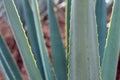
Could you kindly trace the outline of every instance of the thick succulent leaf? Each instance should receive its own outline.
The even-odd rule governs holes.
[[[22,78],[19,70],[18,69],[18,68],[14,61],[8,48],[2,38],[0,34],[0,59],[4,68],[7,75],[9,79],[16,80],[22,80]]]
[[[111,24],[108,34],[107,42],[105,47],[105,51],[103,59],[102,70],[102,80],[115,80],[116,78],[117,67],[119,55],[120,41],[120,34],[119,36],[120,32],[120,3],[119,5],[120,1],[120,0],[115,0],[114,7],[113,6],[113,11],[112,15]]]
[[[67,67],[65,50],[63,45],[62,40],[59,29],[59,26],[56,18],[55,13],[53,10],[53,4],[52,0],[48,0],[48,5],[47,3],[48,7],[48,16],[50,27],[51,42],[52,46],[52,55],[53,65],[55,70],[56,76],[58,80],[67,80]]]
[[[94,0],[72,0],[71,13],[71,18],[70,41],[70,65],[71,63],[70,71],[71,69],[70,76],[70,80],[99,80],[99,55],[98,44],[97,35],[97,31],[95,15],[94,6]]]
[[[15,80],[14,75],[13,73],[12,75],[12,72],[9,67],[7,63],[8,62],[4,60],[6,59],[2,56],[3,53],[0,47],[0,63],[1,61],[0,67],[3,73],[5,78],[8,78],[8,80],[10,79]]]
[[[23,6],[25,17],[26,22],[27,30],[28,35],[30,44],[34,55],[34,57],[36,61],[36,63],[41,73],[43,80],[45,80],[45,77],[43,69],[43,65],[41,64],[43,64],[41,59],[40,50],[38,44],[38,42],[35,28],[35,23],[34,22],[32,10],[30,5],[29,0],[22,0]]]
[[[68,72],[67,70],[68,76],[69,76],[70,76],[69,72],[70,74],[70,68],[69,70],[70,66],[69,62],[70,56],[70,38],[69,40],[70,36],[70,29],[71,15],[71,0],[67,0],[66,11],[66,17],[65,15],[66,19],[66,26],[65,24],[66,32],[66,54],[67,64]],[[69,77],[68,77],[68,78],[69,78]]]
[[[106,18],[107,14],[106,13],[106,5],[105,0],[96,0],[96,18],[97,24],[98,36],[99,48],[100,62],[100,66],[102,63],[104,52],[104,50],[106,42],[107,30],[106,23],[107,25]]]
[[[5,68],[8,68],[3,66],[4,64],[3,65],[0,57],[0,72],[4,75],[2,76],[6,79],[4,80],[9,80],[9,78],[7,74],[9,73],[7,73],[8,71],[9,70]],[[12,79],[14,80],[13,77]],[[5,65],[6,67],[6,64]]]
[[[69,53],[69,39],[70,33],[69,35],[70,31],[70,27],[71,17],[71,0],[67,0],[67,4],[66,7],[67,5],[66,10],[66,33],[67,39],[66,37],[67,46],[66,44],[67,49],[67,53]]]
[[[4,4],[5,4],[9,19],[11,24],[11,28],[14,36],[17,43],[17,45],[19,49],[21,56],[25,66],[30,79],[33,80],[41,80],[41,76],[37,66],[36,65],[33,55],[31,51],[31,49],[28,43],[27,36],[26,38],[25,32],[23,28],[22,24],[19,18],[18,13],[14,4],[13,0],[4,0]]]
[[[48,58],[48,53],[47,53],[45,44],[42,31],[42,27],[40,23],[40,19],[38,6],[37,2],[38,4],[37,0],[31,0],[32,2],[32,9],[35,23],[35,27],[38,41],[40,52],[41,50],[40,54],[41,52],[41,57],[42,61],[45,74],[45,79],[48,80],[54,80],[54,74],[53,74],[51,66],[49,56]]]
[[[67,53],[69,53],[69,39],[70,33],[69,35],[70,31],[70,24],[71,20],[70,22],[71,18],[71,0],[67,0],[67,4],[66,7],[67,5],[66,10],[66,33],[67,39],[66,37],[67,46],[66,44],[67,49]]]

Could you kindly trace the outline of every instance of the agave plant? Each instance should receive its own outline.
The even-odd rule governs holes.
[[[66,43],[67,41],[66,47],[64,47],[62,41],[59,29],[59,25],[57,21],[53,7],[53,1],[51,0],[47,0],[48,14],[49,23],[50,27],[51,42],[52,46],[52,60],[51,62],[49,58],[46,49],[42,32],[42,28],[40,20],[39,11],[38,7],[37,0],[31,0],[31,5],[29,1],[30,0],[22,0],[23,8],[24,8],[26,24],[27,28],[28,35],[26,35],[21,21],[13,0],[3,0],[6,7],[7,13],[11,24],[11,28],[22,58],[24,64],[28,75],[30,80],[114,80],[116,79],[116,75],[118,59],[119,54],[120,42],[120,35],[119,37],[120,29],[120,25],[119,27],[120,19],[120,0],[115,0],[112,15],[110,28],[107,34],[106,21],[106,7],[105,0],[67,0],[66,11]],[[3,39],[1,33],[0,36],[0,61],[2,68],[3,71],[6,77],[6,79],[13,80],[23,80],[23,79],[19,70],[15,63],[10,54],[10,52],[6,45],[5,41]]]

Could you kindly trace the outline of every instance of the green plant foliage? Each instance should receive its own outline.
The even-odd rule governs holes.
[[[69,39],[70,33],[69,35],[70,31],[70,26],[71,14],[71,0],[67,0],[66,11],[66,33],[67,39],[66,37],[67,46],[66,44],[67,49],[67,53],[69,57]]]
[[[70,55],[70,38],[69,40],[70,36],[70,27],[71,13],[71,0],[67,0],[66,11],[66,26],[65,24],[66,32],[66,43],[67,41],[66,45],[66,49],[67,47],[66,51],[67,65],[68,70],[67,73],[68,71],[68,76],[71,76],[70,75],[70,68],[69,70],[70,64],[69,65],[70,61],[69,63]],[[70,77],[68,77],[68,78],[69,78]]]
[[[24,11],[26,21],[27,31],[29,39],[30,44],[33,52],[34,54],[35,59],[38,67],[41,73],[43,80],[45,80],[45,77],[43,69],[43,65],[41,64],[43,64],[41,59],[39,46],[38,43],[36,32],[35,27],[34,19],[33,18],[33,14],[30,4],[28,0],[22,0]]]
[[[9,71],[7,67],[3,65],[7,65],[6,64],[2,64],[1,58],[0,61],[0,72],[3,73],[3,76],[5,80],[9,80],[9,77],[8,76],[10,72]],[[12,78],[11,78],[11,79],[15,80]],[[8,74],[8,75],[7,76],[7,74]],[[11,74],[10,73],[10,75],[11,75]]]
[[[119,6],[120,0],[115,0],[112,16],[111,25],[107,35],[106,24],[106,5],[105,0],[67,0],[66,11],[66,22],[65,26],[66,30],[66,47],[64,47],[60,33],[59,29],[59,25],[57,21],[54,9],[53,1],[51,0],[47,0],[48,13],[48,17],[49,21],[52,49],[52,61],[50,61],[46,48],[43,36],[42,28],[40,20],[40,13],[38,7],[38,1],[36,0],[26,0],[22,0],[22,6],[24,10],[27,29],[27,36],[26,34],[20,19],[16,8],[13,0],[3,0],[6,7],[7,12],[11,26],[12,31],[18,46],[19,50],[30,80],[115,80],[116,76],[118,60],[120,44],[120,35],[119,37],[120,29],[120,25],[119,27],[120,19],[120,4]],[[19,71],[10,54],[10,52],[6,46],[6,45],[0,34],[0,66],[2,66],[3,71],[5,75],[6,79],[15,80],[23,80]],[[99,61],[99,57],[100,55],[100,59]],[[29,43],[28,41],[29,38]]]
[[[107,22],[106,17],[107,13],[106,9],[106,5],[105,0],[96,0],[96,18],[97,24],[98,36],[99,48],[100,62],[100,66],[102,63],[104,52],[104,50],[106,42],[107,31],[107,27],[106,26],[107,23],[106,20]]]
[[[71,11],[71,23],[70,40],[70,51],[71,55],[70,56],[70,71],[71,69],[70,76],[70,80],[99,80],[99,56],[98,58],[99,53],[98,48],[97,33],[96,29],[97,30],[95,18],[94,8],[94,4],[93,0],[72,0]],[[79,4],[79,8],[78,6]]]
[[[106,43],[104,55],[102,67],[102,80],[115,80],[116,78],[117,67],[119,54],[120,38],[120,34],[119,36],[120,31],[120,27],[119,23],[120,25],[120,19],[119,21],[120,17],[120,4],[119,6],[120,0],[115,0],[114,6],[113,9],[111,24],[110,29],[108,34],[107,43]]]
[[[40,23],[40,19],[38,7],[37,0],[32,0],[32,9],[35,23],[36,28],[35,26],[38,41],[39,48],[41,52],[39,53],[41,53],[41,57],[42,61],[43,65],[42,63],[44,69],[45,75],[46,80],[54,80],[54,75],[51,68],[50,63],[50,62],[47,51],[46,50],[46,49],[43,36],[42,32],[42,28]]]
[[[51,41],[52,47],[52,55],[53,63],[55,70],[56,76],[58,80],[67,80],[67,68],[66,59],[65,52],[61,37],[58,24],[55,14],[53,10],[53,4],[52,0],[48,0],[48,5],[47,3],[48,7],[48,15],[50,26]]]
[[[11,28],[16,41],[19,49],[20,51],[21,56],[24,62],[24,64],[25,66],[30,79],[33,80],[37,80],[41,79],[41,76],[39,71],[35,63],[35,61],[32,54],[31,49],[28,43],[27,36],[26,38],[25,31],[24,32],[22,24],[18,16],[18,14],[14,4],[13,0],[4,0],[4,4],[5,4],[9,19],[11,24]]]
[[[13,60],[10,52],[2,38],[0,34],[0,59],[4,68],[5,68],[5,71],[8,76],[9,79],[16,80],[22,80],[22,78],[19,70],[18,69],[18,68],[15,63],[14,60]]]
[[[4,74],[5,78],[6,78],[14,80],[16,79],[14,78],[11,70],[10,71],[8,64],[7,66],[7,61],[5,61],[2,55],[3,53],[1,49],[0,50],[0,58],[1,66],[0,67],[2,67],[4,71]]]

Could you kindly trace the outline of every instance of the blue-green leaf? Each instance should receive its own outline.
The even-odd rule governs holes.
[[[66,26],[65,24],[66,32],[66,53],[67,65],[68,71],[67,72],[68,76],[70,76],[70,68],[69,70],[70,66],[69,62],[70,60],[69,61],[70,57],[70,29],[71,15],[71,0],[67,0],[66,11],[66,17],[65,15],[66,19]],[[69,79],[69,77],[67,78]]]
[[[18,12],[17,11],[13,0],[4,0],[4,5],[5,3],[6,8],[10,23],[11,23],[11,28],[14,36],[17,43],[18,49],[19,47],[20,54],[24,63],[26,69],[29,77],[31,80],[41,80],[42,78],[37,66],[36,65],[33,55],[32,51],[31,50],[30,45],[28,43],[27,37],[23,28],[22,24],[18,15]]]
[[[70,80],[99,80],[99,75],[100,77],[99,70],[99,53],[98,46],[97,31],[95,15],[94,4],[94,0],[72,0],[71,11],[71,18],[70,41],[70,71]]]
[[[28,35],[30,44],[35,58],[37,65],[41,73],[43,80],[45,80],[45,77],[43,69],[43,65],[41,64],[43,64],[41,59],[39,45],[38,47],[38,42],[35,28],[35,23],[34,22],[32,10],[30,4],[28,0],[22,0],[23,6],[25,17],[26,22],[27,30]]]
[[[120,32],[120,3],[119,5],[120,1],[120,0],[115,0],[113,10],[111,22],[110,28],[108,34],[107,42],[106,43],[104,55],[103,59],[102,70],[102,80],[115,80],[116,78],[117,67],[119,55],[120,41],[120,34],[119,36]]]
[[[106,12],[107,14],[106,9],[106,5],[105,0],[96,0],[96,18],[97,24],[98,36],[99,48],[100,62],[100,66],[102,63],[104,52],[104,50],[106,42],[107,30],[106,23],[107,25],[106,18],[107,15]]]
[[[62,41],[62,39],[60,33],[58,24],[55,14],[53,10],[53,5],[52,0],[48,0],[48,5],[47,3],[48,7],[48,15],[50,26],[51,41],[52,45],[52,55],[53,63],[56,75],[58,80],[67,80],[67,66],[66,59],[65,54],[66,56],[64,47]]]
[[[54,77],[54,73],[53,75],[52,69],[50,64],[50,60],[48,56],[48,53],[47,53],[45,44],[42,31],[42,27],[40,22],[40,18],[39,14],[40,16],[38,6],[37,2],[38,4],[37,0],[32,0],[32,9],[35,23],[35,27],[38,41],[39,48],[41,52],[40,51],[42,61],[45,74],[45,79],[48,80],[54,80],[55,78]]]
[[[0,59],[5,70],[7,75],[9,78],[9,79],[14,80],[22,80],[22,77],[19,70],[18,69],[18,68],[14,61],[8,48],[2,38],[0,34]]]
[[[10,72],[9,69],[7,67],[3,67],[6,66],[6,64],[2,64],[1,58],[0,58],[0,71],[3,75],[4,78],[5,78],[5,80],[9,80],[9,78],[8,75],[7,75],[8,73],[7,72],[9,72],[10,75]],[[13,80],[15,80],[12,78]],[[3,66],[3,65],[5,65]]]

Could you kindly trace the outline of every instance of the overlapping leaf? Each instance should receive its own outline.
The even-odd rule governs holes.
[[[115,80],[116,78],[117,67],[119,55],[120,41],[120,34],[119,36],[120,32],[120,19],[119,21],[120,17],[120,0],[115,0],[113,11],[112,16],[111,24],[110,29],[108,33],[107,43],[106,43],[104,55],[102,67],[102,80]]]
[[[53,4],[52,0],[48,0],[47,4],[48,6],[48,16],[50,27],[51,40],[52,48],[52,55],[53,63],[57,79],[60,80],[67,80],[67,67],[65,50],[63,45],[62,40],[60,33],[58,24],[55,14],[53,10]]]
[[[30,5],[29,0],[22,0],[24,11],[26,23],[28,36],[29,37],[29,41],[34,55],[36,62],[37,65],[41,73],[43,80],[45,80],[45,78],[43,66],[42,64],[43,64],[41,59],[40,50],[38,44],[37,35],[36,34],[35,25],[33,17],[33,13]]]
[[[53,75],[52,69],[50,65],[50,62],[47,51],[46,50],[46,49],[43,36],[42,29],[40,22],[40,18],[39,13],[38,6],[37,2],[38,4],[37,0],[31,0],[32,2],[32,9],[34,18],[35,26],[37,37],[39,48],[41,52],[40,51],[41,55],[42,63],[45,74],[45,79],[48,80],[54,80],[55,78],[54,77],[54,73]]]
[[[13,59],[10,52],[2,38],[0,34],[0,59],[4,68],[7,75],[5,76],[8,76],[9,79],[16,80],[22,80],[22,77],[19,70],[18,69],[18,68]]]
[[[39,71],[37,66],[36,65],[33,55],[31,51],[31,49],[28,43],[27,36],[26,38],[25,32],[23,28],[22,24],[19,17],[15,6],[13,0],[3,0],[6,7],[6,8],[8,15],[11,25],[11,28],[14,36],[17,43],[17,45],[19,49],[21,56],[24,62],[24,64],[25,66],[30,79],[33,80],[40,80],[42,79]]]
[[[98,36],[99,48],[100,62],[100,66],[102,63],[104,52],[104,50],[106,42],[107,30],[106,23],[107,25],[106,18],[107,14],[105,13],[107,13],[106,9],[106,5],[105,0],[96,0],[96,16],[97,26]]]

